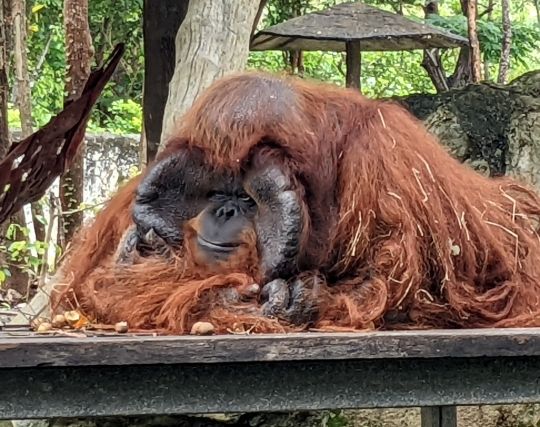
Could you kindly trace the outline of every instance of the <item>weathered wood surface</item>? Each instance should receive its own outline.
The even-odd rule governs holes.
[[[75,338],[69,337],[31,336],[27,333],[0,333],[0,368],[15,368],[45,366],[135,365],[156,364],[203,364],[241,362],[311,361],[363,359],[399,359],[420,358],[424,359],[540,356],[540,328],[517,329],[447,330],[352,333],[314,333],[267,335],[231,335],[204,337],[192,336],[129,336],[121,335]]]

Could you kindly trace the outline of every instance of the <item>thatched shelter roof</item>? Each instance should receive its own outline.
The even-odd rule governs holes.
[[[395,51],[419,49],[460,47],[469,44],[467,39],[444,31],[429,25],[416,22],[403,16],[376,8],[359,2],[352,2],[339,4],[333,7],[301,16],[262,30],[255,35],[251,44],[251,50],[261,51],[266,50],[332,51],[337,52],[346,51],[346,42],[359,42],[362,51]]]

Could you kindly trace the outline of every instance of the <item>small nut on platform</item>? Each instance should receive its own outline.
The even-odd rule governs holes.
[[[44,322],[40,324],[37,329],[37,333],[44,333],[49,331],[52,330],[52,326],[51,324],[47,322]]]
[[[127,322],[123,321],[115,324],[115,331],[118,333],[124,333],[128,332],[128,326]]]
[[[191,335],[209,335],[213,334],[215,329],[214,325],[208,322],[196,322],[192,327],[191,331]]]
[[[31,321],[31,326],[32,330],[37,330],[42,323],[47,322],[47,321],[45,318],[39,317],[40,318],[36,318]]]
[[[72,326],[76,324],[80,319],[80,315],[77,311],[73,310],[71,311],[67,311],[64,313],[64,317],[68,324],[69,324]]]
[[[52,321],[52,326],[55,328],[62,328],[67,325],[66,319],[63,314],[59,314],[55,316],[54,317]]]

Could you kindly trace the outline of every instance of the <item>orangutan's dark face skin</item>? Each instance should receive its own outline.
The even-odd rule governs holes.
[[[269,165],[257,171],[249,171],[241,178],[222,172],[217,172],[206,165],[201,152],[184,150],[157,163],[139,186],[133,210],[134,228],[124,242],[120,258],[120,262],[129,262],[129,253],[137,252],[141,255],[156,254],[166,255],[170,250],[181,246],[184,240],[183,223],[197,217],[196,248],[208,263],[226,260],[242,243],[246,230],[254,230],[257,236],[257,248],[264,280],[261,296],[265,302],[262,308],[265,315],[285,318],[296,323],[307,323],[314,315],[314,304],[306,302],[311,293],[302,290],[304,283],[297,279],[290,287],[287,281],[297,273],[297,258],[299,254],[303,219],[299,197],[291,188],[289,178],[276,165]]]
[[[198,250],[202,252],[209,261],[218,261],[226,259],[240,247],[243,242],[244,231],[253,228],[253,220],[257,210],[255,201],[238,187],[228,192],[215,192],[209,195],[207,205],[199,215],[198,227],[196,241]]]

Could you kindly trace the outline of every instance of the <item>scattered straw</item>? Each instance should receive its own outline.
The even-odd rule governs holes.
[[[429,199],[429,198],[421,183],[420,178],[420,172],[415,168],[413,168],[413,173],[420,189],[424,196],[424,199],[421,201],[424,203],[428,201]]]
[[[387,129],[385,128],[387,128],[386,123],[384,119],[383,115],[380,109],[377,109],[379,115],[383,126],[383,128]]]

